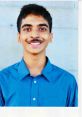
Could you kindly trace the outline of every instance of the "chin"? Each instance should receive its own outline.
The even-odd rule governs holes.
[[[32,53],[32,55],[38,55],[40,53]]]
[[[38,55],[45,52],[43,51],[45,50],[38,50],[40,49],[32,50],[30,48],[29,52],[26,48],[26,53],[28,53],[32,55]]]
[[[30,54],[33,55],[37,55],[41,52],[35,51],[29,51]],[[28,53],[28,51],[26,52]]]
[[[34,55],[38,55],[42,53],[42,51],[38,51],[40,52],[37,51],[35,52],[30,52],[30,54]]]

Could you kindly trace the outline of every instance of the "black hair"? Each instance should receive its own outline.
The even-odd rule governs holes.
[[[49,29],[51,33],[52,27],[52,18],[50,14],[47,10],[45,10],[47,9],[42,6],[35,4],[27,4],[29,5],[24,5],[21,9],[20,13],[17,20],[17,29],[19,33],[20,31],[20,30],[22,19],[23,19],[30,14],[39,15],[40,15],[48,22],[49,26]]]

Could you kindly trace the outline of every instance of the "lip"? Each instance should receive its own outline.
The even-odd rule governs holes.
[[[30,41],[26,40],[26,41],[31,47],[32,48],[37,49],[38,47],[39,49],[41,45],[44,41],[45,40],[34,39]]]
[[[38,42],[34,43],[33,42],[30,44],[32,48],[39,48],[41,44],[41,43]]]

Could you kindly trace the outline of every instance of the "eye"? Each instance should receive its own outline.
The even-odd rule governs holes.
[[[23,29],[23,31],[28,32],[32,31],[31,30],[31,28],[29,27],[27,27]]]
[[[40,26],[39,31],[43,32],[47,31],[47,28],[45,27],[41,27]]]

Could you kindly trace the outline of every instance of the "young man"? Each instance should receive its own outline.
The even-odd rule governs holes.
[[[0,106],[63,106],[61,107],[70,106],[77,106],[77,84],[75,79],[71,74],[56,66],[50,63],[49,59],[46,56],[46,48],[48,45],[52,40],[52,19],[50,14],[44,7],[34,4],[28,4],[30,5],[25,5],[21,10],[17,20],[18,36],[18,42],[22,44],[24,52],[23,53],[23,57],[21,61],[7,68],[3,69],[0,73]]]

